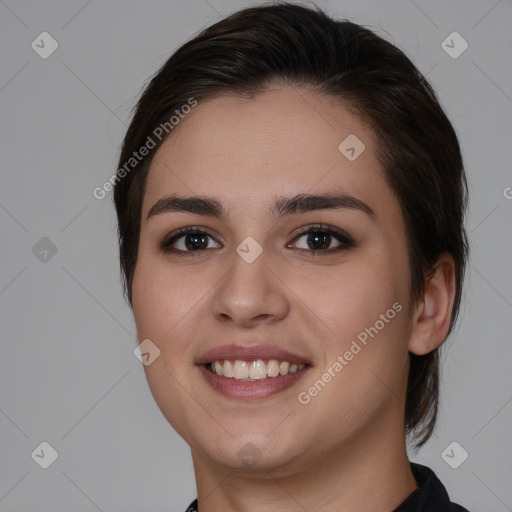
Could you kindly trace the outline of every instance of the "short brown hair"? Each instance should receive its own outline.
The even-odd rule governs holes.
[[[304,87],[336,97],[371,126],[378,136],[379,154],[386,178],[400,205],[407,231],[411,281],[411,299],[414,304],[423,294],[426,277],[433,272],[438,257],[445,251],[454,258],[456,273],[456,292],[450,327],[451,333],[458,314],[468,250],[464,221],[467,199],[467,186],[459,144],[454,130],[429,83],[402,51],[366,28],[345,20],[334,20],[321,10],[284,2],[277,2],[241,10],[214,24],[176,50],[147,85],[140,99],[124,140],[119,161],[119,170],[144,143],[156,127],[168,121],[171,115],[192,97],[199,102],[220,93],[252,97],[278,83]],[[142,205],[147,174],[152,157],[166,137],[162,137],[150,154],[141,160],[134,169],[115,182],[114,198],[118,219],[120,259],[125,295],[132,306],[131,287],[137,260]],[[439,400],[439,348],[421,356],[410,354],[411,361],[405,407],[405,431],[413,435],[417,449],[428,440],[434,430]]]

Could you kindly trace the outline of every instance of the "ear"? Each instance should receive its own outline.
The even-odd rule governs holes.
[[[426,279],[424,294],[416,306],[413,315],[413,322],[411,335],[409,343],[409,351],[417,355],[424,355],[441,345],[446,338],[449,330],[455,294],[455,266],[452,256],[444,252],[439,258],[436,264],[434,273]]]

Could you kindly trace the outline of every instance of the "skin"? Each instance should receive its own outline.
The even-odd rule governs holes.
[[[278,86],[250,100],[227,95],[200,102],[156,153],[149,172],[144,196],[138,260],[133,281],[133,307],[139,342],[149,337],[162,353],[152,364],[144,367],[151,391],[164,416],[191,447],[201,512],[290,510],[390,512],[417,488],[406,454],[403,417],[410,352],[424,354],[441,344],[447,335],[454,293],[453,260],[446,254],[440,258],[437,272],[427,282],[423,299],[412,305],[409,296],[409,268],[404,223],[397,200],[387,184],[376,154],[378,142],[371,128],[344,108],[338,100],[312,91]],[[308,358],[313,366],[297,384],[271,397],[253,402],[226,398],[209,387],[194,361],[210,347],[254,342],[274,344]],[[374,216],[353,209],[323,210],[289,215],[277,221],[268,213],[275,196],[289,197],[301,193],[338,192],[342,190],[371,206]],[[309,389],[363,331],[397,302],[404,307],[306,406],[298,402],[298,394]],[[181,212],[169,212],[147,218],[148,210],[160,199],[171,194],[215,196],[228,207],[227,219]],[[355,240],[355,246],[334,253],[313,255],[306,234],[296,241],[298,229],[318,222],[341,228]],[[199,226],[211,234],[207,250],[179,256],[162,252],[157,245],[163,237],[184,226]],[[349,161],[337,147],[350,134],[356,134],[367,148],[355,161]],[[236,247],[249,235],[262,246],[263,253],[250,265],[237,254]],[[257,456],[250,466],[237,453],[250,442]],[[183,237],[174,246],[185,249]],[[340,244],[333,236],[329,248]]]

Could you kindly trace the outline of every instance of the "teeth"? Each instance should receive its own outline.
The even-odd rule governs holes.
[[[207,367],[214,373],[218,375],[239,380],[260,380],[269,377],[275,378],[280,375],[286,375],[289,373],[295,373],[303,369],[307,365],[303,364],[290,363],[286,361],[280,361],[273,359],[266,362],[260,359],[250,362],[241,360],[229,361],[231,360],[217,361],[208,364]]]
[[[269,360],[269,361],[267,365],[267,375],[270,377],[277,377],[279,374],[279,362],[276,360]]]
[[[234,376],[234,372],[233,365],[229,360],[225,360],[224,362],[223,371],[223,376],[233,378]],[[216,369],[214,373],[217,373]],[[214,367],[217,368],[217,366]],[[220,361],[219,364],[220,366]]]
[[[250,364],[249,375],[251,379],[258,379],[256,380],[262,379],[267,377],[267,368],[265,362],[261,360],[258,360],[254,361]]]
[[[236,360],[234,364],[234,378],[238,380],[245,379],[249,378],[249,365],[245,361],[237,360]]]

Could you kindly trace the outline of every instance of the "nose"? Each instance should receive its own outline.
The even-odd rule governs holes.
[[[232,322],[241,327],[247,328],[254,327],[261,323],[271,323],[284,318],[288,314],[290,307],[286,286],[279,276],[280,272],[267,256],[264,251],[257,259],[249,263],[234,251],[226,264],[231,266],[231,268],[216,290],[212,300],[213,313],[216,319],[223,323]]]

